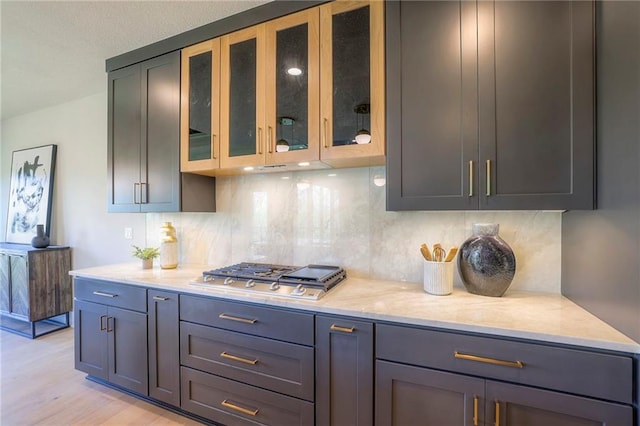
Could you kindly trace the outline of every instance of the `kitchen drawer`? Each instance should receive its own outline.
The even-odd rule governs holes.
[[[270,338],[312,346],[314,342],[314,319],[313,315],[259,306],[231,302],[210,298],[197,297],[186,295],[180,295],[180,319],[182,320]]]
[[[180,354],[181,364],[204,371],[307,400],[314,400],[314,349],[310,347],[262,338],[186,322],[180,322]]]
[[[76,299],[91,301],[97,303],[143,312],[147,312],[147,299],[146,288],[99,280],[93,280],[75,277],[74,282],[74,294]]]
[[[632,359],[624,356],[548,346],[541,344],[509,341],[495,338],[475,336],[384,324],[379,324],[376,328],[376,350],[377,358],[507,381],[611,400],[626,403],[632,403],[633,372]]]
[[[227,426],[244,425],[284,425],[291,426],[298,425],[305,426],[314,424],[314,404],[309,402],[254,387],[185,367],[181,367],[181,408],[190,412]]]

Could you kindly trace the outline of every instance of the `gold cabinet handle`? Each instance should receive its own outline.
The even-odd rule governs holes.
[[[486,160],[486,195],[489,196],[491,195],[491,160]]]
[[[211,138],[211,145],[212,159],[216,160],[215,149],[215,141],[216,135],[212,133]]]
[[[348,333],[352,333],[355,331],[355,327],[346,327],[340,326],[336,324],[332,324],[330,328],[330,330],[334,331],[338,331]]]
[[[107,293],[99,291],[93,291],[93,294],[99,296],[113,298],[117,297],[119,295],[115,294]]]
[[[500,403],[497,401],[495,401],[495,426],[500,426]]]
[[[474,361],[509,367],[518,368],[524,368],[525,364],[521,361],[510,361],[493,358],[486,357],[463,353],[454,350],[454,358]]]
[[[220,354],[221,357],[235,361],[251,365],[255,365],[258,363],[258,359],[254,359],[252,360],[247,358],[241,357],[227,353],[228,352],[224,351]]]
[[[328,119],[326,118],[324,118],[323,125],[323,131],[322,136],[323,144],[324,148],[328,148],[327,139],[327,135],[328,131],[327,129],[328,123]]]
[[[166,301],[170,299],[167,297],[157,296],[153,296],[153,300],[160,301]]]
[[[473,160],[469,161],[469,191],[468,196],[471,197],[473,196]]]
[[[99,323],[100,331],[102,331],[106,330],[106,326],[104,324],[104,320],[108,317],[105,315],[101,315],[99,319]]]
[[[242,407],[226,399],[221,402],[222,406],[250,416],[255,416],[259,413],[259,409],[253,409],[253,410]]]
[[[479,397],[475,396],[474,397],[473,406],[474,404],[473,410],[474,408],[473,417],[473,424],[474,426],[478,426],[478,398]]]
[[[256,319],[250,319],[244,318],[228,315],[222,312],[219,316],[220,320],[221,319],[229,320],[248,324],[254,324],[258,322],[258,320]]]
[[[267,140],[269,152],[270,154],[273,153],[274,148],[273,145],[273,139],[272,135],[273,131],[273,127],[272,126],[268,126],[268,142]]]
[[[258,129],[258,154],[262,155],[262,142],[263,144],[262,137],[263,130],[260,126]]]

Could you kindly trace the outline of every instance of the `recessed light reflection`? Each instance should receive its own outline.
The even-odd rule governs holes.
[[[250,171],[254,170],[254,167],[250,166],[247,166],[246,168],[245,166],[243,170],[246,171]]]
[[[286,180],[290,179],[290,177],[288,176],[282,176],[281,179]]]
[[[287,71],[288,74],[294,76],[298,76],[302,74],[302,70],[301,69],[296,67],[291,67],[293,68],[289,68]]]
[[[335,173],[331,173],[326,176],[330,177],[335,177],[338,175]]]
[[[297,164],[299,165],[297,166],[304,167],[308,166],[311,164],[308,162],[301,162]]]

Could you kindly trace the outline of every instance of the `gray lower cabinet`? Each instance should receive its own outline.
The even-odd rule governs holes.
[[[414,425],[419,418],[422,425],[511,425],[526,426],[605,425],[628,426],[633,424],[633,359],[627,356],[578,350],[475,336],[383,324],[377,326],[376,343],[376,425]]]
[[[75,338],[75,368],[97,378],[101,379],[143,395],[148,395],[148,363],[146,299],[146,289],[129,287],[114,283],[89,280],[76,279],[75,284],[76,295],[74,312],[75,324],[74,328]]]
[[[373,401],[374,391],[373,382],[374,340],[373,323],[349,318],[325,316],[316,317],[316,426],[367,426],[373,424]]]
[[[386,1],[387,151],[387,209],[392,210],[425,210],[592,209],[594,205],[594,5],[590,2],[453,1],[449,2]]]
[[[314,314],[305,313],[186,295],[180,295],[180,353],[181,375],[181,409],[225,425],[313,425],[314,418]]]
[[[180,379],[179,356],[179,308],[178,293],[148,289],[148,318],[149,384],[149,396],[165,403],[176,406],[180,406]]]
[[[450,425],[585,426],[632,426],[637,412],[637,358],[629,354],[491,336],[286,309],[112,282],[75,277],[75,368],[95,377],[201,419],[223,425],[378,426]]]

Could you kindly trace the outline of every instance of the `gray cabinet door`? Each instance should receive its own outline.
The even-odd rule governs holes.
[[[142,313],[117,308],[109,306],[106,329],[108,340],[109,364],[109,381],[143,395],[148,395],[148,361],[147,338],[147,315]]]
[[[180,381],[179,372],[180,368],[179,349],[178,293],[165,292],[149,289],[148,294],[148,337],[149,359],[149,396],[177,407],[180,403]]]
[[[140,172],[141,154],[140,150],[141,130],[141,92],[140,65],[132,66],[111,72],[108,77],[108,212],[135,212],[140,211]]]
[[[478,60],[480,203],[480,209],[593,209],[594,167],[594,5],[590,2],[533,2],[498,1],[478,3]]]
[[[633,424],[633,407],[539,389],[490,381],[486,382],[486,405],[487,419],[486,424],[529,426],[543,425],[548,426],[592,426],[596,425],[609,426],[624,426]]]
[[[108,380],[108,372],[109,356],[106,331],[107,325],[108,308],[104,305],[80,300],[75,300],[74,320],[75,320],[74,330],[75,338],[75,368],[97,378]]]
[[[478,208],[477,126],[476,43],[476,6],[474,2],[443,2],[395,1],[386,3],[386,39],[387,113],[387,210],[466,210]]]
[[[365,426],[373,424],[373,323],[335,317],[316,316],[316,425],[321,426],[326,425]]]
[[[180,101],[180,52],[175,52],[109,73],[108,98],[108,212],[139,212],[178,211],[180,206],[179,139]]]
[[[178,51],[141,63],[141,104],[143,125],[141,129],[141,189],[142,197],[141,212],[180,211],[180,174],[179,170],[180,126],[180,55]]]
[[[429,426],[468,426],[484,424],[484,383],[483,379],[423,368],[383,361],[376,361],[376,411],[375,424],[379,426],[412,426],[416,425]]]

